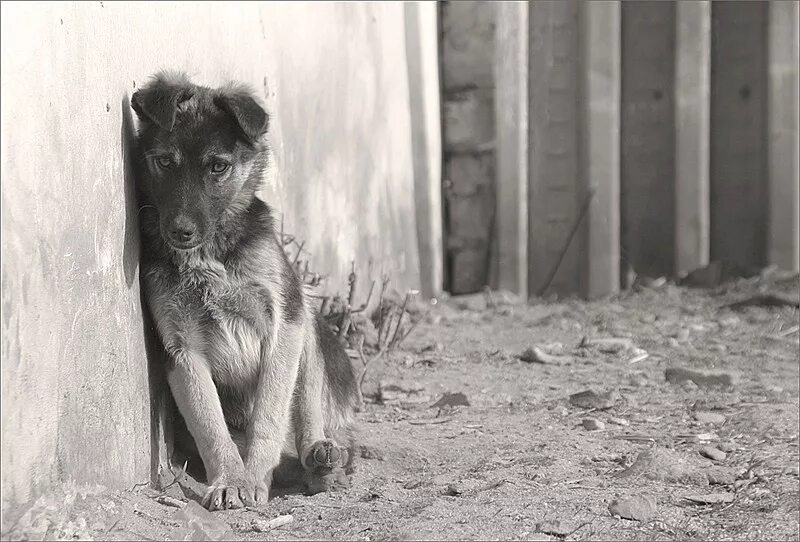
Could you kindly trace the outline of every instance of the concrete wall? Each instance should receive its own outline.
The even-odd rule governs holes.
[[[305,240],[314,269],[331,274],[330,290],[343,289],[351,260],[357,261],[363,274],[390,271],[397,287],[417,287],[419,281],[403,5],[399,3],[111,3],[2,3],[2,507],[4,513],[56,483],[69,480],[127,487],[150,478],[151,405],[138,277],[136,210],[125,164],[125,139],[132,129],[128,98],[147,77],[160,68],[183,68],[200,83],[215,85],[230,77],[249,83],[263,96],[271,114],[276,173],[264,187],[263,196],[285,214],[285,230]]]

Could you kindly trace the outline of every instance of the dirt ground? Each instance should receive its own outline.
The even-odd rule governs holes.
[[[799,416],[800,357],[797,306],[726,306],[768,290],[798,298],[800,279],[773,275],[735,281],[706,291],[659,283],[598,302],[571,300],[521,305],[496,294],[487,308],[485,295],[439,302],[400,348],[369,367],[364,394],[372,400],[359,415],[361,454],[350,491],[309,497],[299,494],[278,495],[260,509],[204,513],[173,487],[169,492],[181,509],[157,502],[160,493],[143,486],[119,493],[90,488],[73,488],[64,495],[45,496],[2,538],[127,539],[363,540],[440,539],[611,540],[743,539],[796,540],[800,539]],[[535,346],[547,363],[523,361],[517,356]],[[281,515],[292,515],[290,523],[272,528],[266,522]],[[702,375],[689,375],[673,369],[703,371]],[[596,396],[569,396],[588,390]],[[591,341],[611,337],[630,341]]]

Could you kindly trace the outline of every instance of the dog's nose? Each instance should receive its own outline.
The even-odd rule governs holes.
[[[172,239],[177,242],[182,243],[186,243],[192,240],[197,231],[196,225],[188,219],[184,217],[177,217],[173,222],[172,226],[169,232]]]

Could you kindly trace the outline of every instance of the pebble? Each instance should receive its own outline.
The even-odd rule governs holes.
[[[582,420],[582,424],[585,429],[591,431],[599,431],[605,429],[605,424],[601,421],[594,418],[585,418]]]
[[[290,513],[286,515],[281,515],[269,520],[256,519],[252,521],[251,527],[253,531],[260,532],[266,532],[282,526],[288,525],[293,522],[293,517]]]
[[[703,411],[697,411],[694,414],[694,419],[700,423],[707,424],[721,424],[726,421],[726,417],[722,414],[717,413],[713,412]]]
[[[570,395],[569,400],[570,404],[581,408],[603,410],[613,407],[618,398],[618,394],[612,391],[604,393],[598,393],[592,390],[585,391]]]
[[[681,368],[669,368],[665,370],[665,377],[666,381],[672,384],[681,384],[690,382],[701,388],[711,388],[715,387],[730,388],[734,385],[732,374],[722,372],[718,373],[708,373]]]
[[[636,496],[612,501],[609,506],[609,510],[611,514],[627,519],[643,522],[649,521],[656,513],[657,509],[655,499],[651,496]]]
[[[725,460],[727,456],[726,453],[712,446],[705,446],[700,449],[700,454],[705,457],[712,460],[721,462]]]
[[[610,423],[621,426],[629,426],[629,421],[625,419],[615,417],[611,417],[608,419],[609,423]]]

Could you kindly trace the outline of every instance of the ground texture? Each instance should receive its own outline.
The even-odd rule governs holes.
[[[368,401],[360,415],[360,456],[350,491],[312,496],[281,494],[259,509],[206,513],[186,498],[177,483],[164,493],[143,486],[120,492],[71,487],[65,494],[43,496],[14,526],[7,526],[3,538],[153,539],[346,540],[459,539],[598,540],[756,539],[798,540],[800,536],[798,308],[799,278],[771,274],[704,290],[658,283],[598,302],[567,301],[518,304],[502,294],[441,301],[399,348],[370,365],[363,390]],[[730,306],[745,299],[754,305]]]

